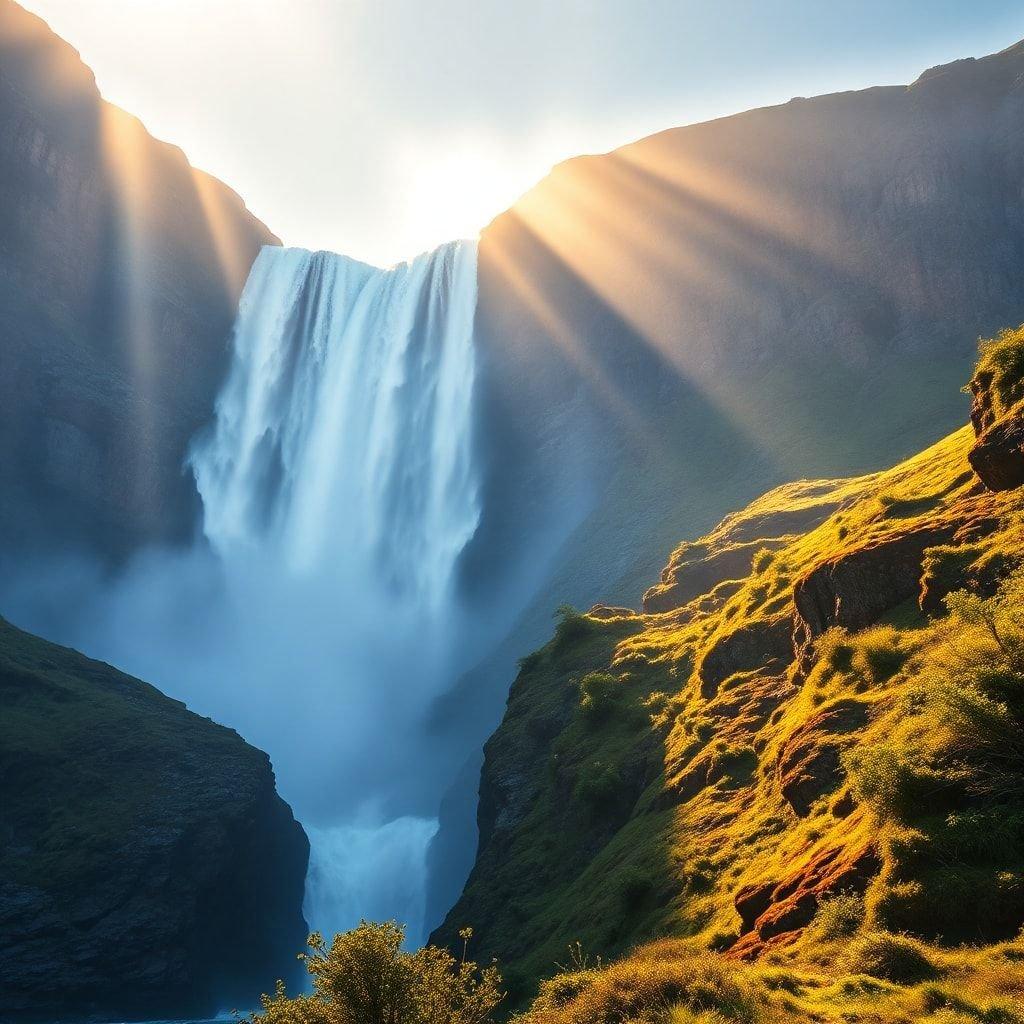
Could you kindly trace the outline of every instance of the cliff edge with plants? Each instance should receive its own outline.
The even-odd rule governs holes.
[[[973,381],[973,423],[888,471],[852,479],[801,481],[776,488],[675,553],[640,611],[598,606],[585,614],[562,608],[553,640],[522,661],[502,725],[487,745],[481,787],[479,852],[467,889],[434,939],[454,944],[456,927],[475,927],[478,956],[501,958],[512,997],[532,1024],[608,1024],[627,1021],[812,1020],[1020,1020],[1024,982],[1024,559],[1023,328],[986,343]]]

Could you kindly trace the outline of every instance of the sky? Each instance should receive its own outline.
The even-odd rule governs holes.
[[[454,238],[472,237],[559,161],[581,153],[601,152],[659,130],[801,96],[911,81],[926,67],[1001,49],[1024,37],[1024,6],[1017,0],[442,0],[21,0],[82,52],[106,97],[140,117],[153,134],[181,146],[195,165],[220,177],[289,245],[329,249],[385,266]]]

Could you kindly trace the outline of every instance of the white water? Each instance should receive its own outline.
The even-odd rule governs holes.
[[[252,269],[241,300],[235,332],[233,368],[216,406],[216,428],[208,440],[196,446],[191,461],[203,501],[205,533],[225,563],[252,557],[278,559],[295,576],[327,571],[341,588],[398,593],[403,609],[437,616],[450,594],[455,563],[479,522],[478,483],[472,460],[473,319],[476,299],[475,246],[457,241],[386,271],[333,254],[264,247]]]
[[[216,407],[215,429],[194,447],[191,463],[203,503],[203,530],[220,560],[233,606],[244,605],[246,592],[276,592],[271,608],[309,609],[309,629],[289,618],[288,645],[321,644],[326,620],[333,618],[337,637],[324,648],[320,664],[303,668],[328,676],[328,686],[315,685],[326,716],[338,720],[335,741],[359,752],[359,758],[342,758],[347,777],[322,777],[316,800],[307,799],[308,779],[291,778],[286,759],[281,786],[300,811],[310,810],[311,862],[305,909],[311,926],[328,934],[366,918],[396,917],[407,923],[412,941],[422,939],[426,850],[437,821],[401,811],[432,768],[417,761],[417,730],[428,701],[453,680],[463,619],[454,583],[459,556],[475,532],[480,513],[472,438],[474,366],[472,330],[476,299],[475,246],[460,241],[386,271],[331,254],[264,247],[244,289],[234,335],[233,365]],[[278,678],[262,681],[301,701],[305,679],[280,666]]]
[[[310,926],[327,934],[367,918],[407,921],[411,943],[425,939],[426,854],[442,798],[479,737],[440,732],[431,716],[439,696],[505,633],[519,601],[497,582],[487,606],[465,607],[459,596],[460,557],[481,522],[481,480],[474,428],[476,247],[462,241],[386,271],[330,254],[266,247],[255,263],[244,291],[234,333],[232,361],[209,431],[195,441],[190,461],[202,499],[204,540],[188,550],[158,549],[143,552],[113,578],[90,561],[27,566],[23,577],[4,581],[19,622],[149,681],[271,754],[280,791],[310,834],[313,846],[305,907]]]

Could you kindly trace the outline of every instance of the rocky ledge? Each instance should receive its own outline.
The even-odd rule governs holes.
[[[253,1005],[260,994],[293,972],[307,932],[301,909],[309,843],[287,804],[277,794],[269,758],[232,731],[197,715],[149,685],[81,655],[27,634],[0,620],[0,868],[0,1020],[137,1019],[209,1015],[221,1009]]]

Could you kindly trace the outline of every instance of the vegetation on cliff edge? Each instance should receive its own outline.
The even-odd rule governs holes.
[[[966,427],[889,471],[849,480],[802,481],[776,489],[674,553],[644,612],[598,607],[585,614],[564,608],[552,643],[523,661],[502,726],[488,744],[481,796],[481,846],[474,874],[448,920],[474,923],[485,954],[502,958],[513,1001],[522,1004],[545,978],[523,1024],[586,1024],[739,1020],[1016,1021],[1024,1018],[1024,680],[1024,502],[1020,489],[988,491],[966,461],[975,435]],[[1008,414],[1021,387],[1020,330],[983,346],[995,417]],[[570,942],[609,966],[577,965],[552,975]],[[449,923],[436,936],[451,942]]]

